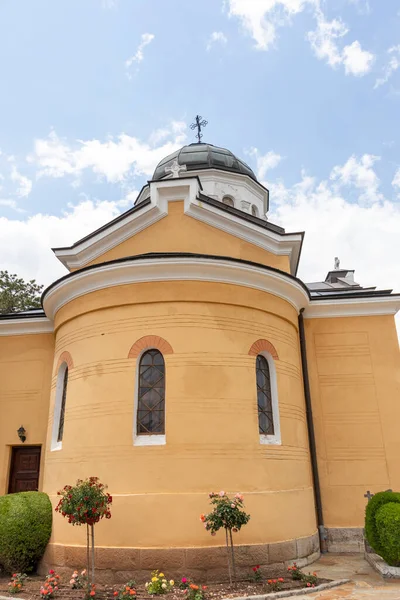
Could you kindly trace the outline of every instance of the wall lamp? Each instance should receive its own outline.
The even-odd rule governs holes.
[[[21,425],[21,426],[17,431],[19,438],[22,442],[25,442],[26,440],[26,432],[25,428]]]

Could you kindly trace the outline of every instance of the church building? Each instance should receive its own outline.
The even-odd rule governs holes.
[[[112,519],[96,525],[98,581],[126,581],[128,573],[161,569],[171,576],[194,574],[216,577],[227,567],[224,535],[209,536],[198,517],[209,510],[208,492],[242,493],[250,521],[235,537],[238,567],[248,573],[251,567],[297,560],[300,567],[314,561],[321,551],[362,551],[366,491],[400,490],[400,357],[394,317],[400,306],[400,295],[355,283],[354,270],[341,267],[338,260],[322,282],[305,283],[297,277],[304,232],[288,232],[268,220],[269,193],[246,163],[224,148],[201,142],[185,146],[162,160],[130,209],[69,247],[54,248],[54,253],[69,272],[44,290],[41,309],[0,316],[0,494],[29,490],[45,491],[55,506],[58,490],[82,477],[98,476],[113,497]],[[52,535],[43,563],[67,572],[86,563],[86,532],[54,513]]]

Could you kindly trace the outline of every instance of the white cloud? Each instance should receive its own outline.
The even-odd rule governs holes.
[[[348,159],[344,165],[340,166],[336,166],[332,169],[330,177],[331,181],[336,182],[336,187],[349,186],[353,186],[360,191],[359,202],[370,204],[382,199],[382,195],[379,191],[380,181],[373,168],[374,164],[381,159],[380,157],[368,154],[364,154],[360,159],[353,155]]]
[[[354,41],[353,43],[344,47],[342,54],[342,61],[345,68],[345,73],[357,76],[362,76],[370,71],[374,60],[374,54],[362,49],[359,41]]]
[[[315,5],[319,0],[228,0],[229,16],[235,16],[241,19],[245,28],[251,35],[256,43],[256,47],[261,50],[267,50],[276,40],[276,28],[283,25],[293,16],[303,11],[306,5]]]
[[[334,67],[342,62],[342,56],[337,44],[337,40],[347,34],[348,30],[345,24],[339,19],[334,19],[328,22],[320,11],[317,20],[317,27],[315,31],[309,32],[307,36],[316,55],[321,60],[325,59],[330,66]]]
[[[319,8],[316,12],[317,26],[316,30],[308,32],[307,36],[313,50],[318,58],[322,60],[326,60],[327,64],[334,68],[340,65],[344,66],[346,75],[362,76],[370,71],[374,60],[374,55],[368,51],[362,50],[360,43],[356,40],[351,44],[347,45],[341,50],[339,46],[338,41],[350,32],[341,19],[327,20]]]
[[[4,206],[12,209],[17,211],[18,212],[25,212],[20,209],[19,209],[16,201],[11,199],[0,199],[0,206]]]
[[[141,37],[141,41],[137,49],[136,53],[125,61],[125,66],[128,71],[134,63],[141,63],[144,58],[144,49],[147,45],[151,43],[155,37],[155,35],[150,33],[144,33]]]
[[[207,43],[206,47],[208,51],[210,51],[213,45],[217,44],[226,45],[228,40],[224,33],[220,31],[213,31]]]
[[[25,220],[0,218],[0,269],[6,269],[28,279],[35,278],[41,283],[47,285],[57,278],[65,274],[66,270],[56,258],[51,250],[51,247],[69,245],[101,226],[118,215],[120,211],[115,202],[85,200],[74,206],[69,206],[62,216],[56,216],[39,213]]]
[[[304,11],[307,7],[311,8],[317,23],[316,30],[308,32],[307,37],[317,57],[326,61],[332,68],[342,64],[345,69],[345,73],[357,76],[361,76],[370,71],[375,56],[371,53],[362,49],[359,41],[355,41],[341,49],[337,42],[349,32],[348,28],[339,17],[328,21],[321,9],[320,0],[228,0],[229,16],[235,16],[240,18],[245,28],[251,35],[256,43],[256,47],[261,50],[268,50],[275,42],[277,36],[276,29],[290,22],[290,18]]]
[[[282,160],[282,156],[281,156],[273,151],[270,151],[263,155],[260,155],[257,148],[252,148],[245,153],[253,157],[256,161],[256,173],[259,180],[264,179],[266,175],[267,171],[275,168]]]
[[[400,191],[400,168],[399,166],[395,173],[394,177],[392,181],[392,185],[395,187],[399,188],[399,193]]]
[[[16,195],[20,197],[27,197],[30,193],[32,189],[32,182],[29,178],[25,176],[20,173],[15,165],[12,165],[11,174],[11,180],[16,183],[18,187],[16,191]]]
[[[389,48],[388,52],[390,56],[388,63],[385,67],[383,73],[382,77],[378,78],[375,83],[374,89],[375,89],[385,84],[400,67],[400,45]]]
[[[73,146],[69,145],[66,141],[59,138],[55,131],[51,132],[47,138],[35,140],[34,151],[28,158],[31,163],[35,163],[38,168],[38,177],[62,177],[69,175],[79,179],[84,170],[88,169],[114,183],[125,180],[129,176],[143,175],[151,176],[157,163],[164,157],[182,146],[186,140],[186,123],[179,121],[173,121],[167,129],[161,130],[150,136],[150,142],[143,142],[136,138],[123,133],[115,137],[110,137],[104,141],[96,140],[77,140]],[[155,145],[161,141],[162,145]]]

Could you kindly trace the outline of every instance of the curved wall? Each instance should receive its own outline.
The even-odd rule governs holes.
[[[74,366],[69,371],[63,443],[61,451],[50,451],[50,439],[47,445],[44,488],[55,504],[57,490],[80,477],[95,475],[108,484],[113,501],[111,522],[105,521],[96,526],[98,544],[103,547],[136,548],[182,548],[222,545],[222,536],[210,537],[199,522],[199,514],[208,510],[208,491],[244,492],[246,508],[251,514],[250,523],[235,537],[238,544],[265,544],[312,536],[316,529],[298,341],[296,310],[286,301],[261,291],[225,284],[188,281],[126,285],[97,291],[73,300],[59,310],[56,317],[56,341],[48,438],[51,434],[57,363],[62,352],[70,352]],[[143,447],[133,445],[133,430],[136,359],[128,357],[131,346],[145,335],[160,336],[172,346],[173,354],[165,354],[166,372],[166,445]],[[263,445],[259,444],[254,356],[249,355],[250,348],[260,337],[274,344],[280,358],[276,361],[282,445]],[[85,545],[85,528],[70,527],[59,515],[55,515],[52,544]]]

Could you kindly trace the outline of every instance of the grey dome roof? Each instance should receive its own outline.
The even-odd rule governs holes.
[[[230,151],[211,144],[201,143],[193,143],[183,147],[179,150],[162,159],[157,166],[153,175],[153,180],[158,180],[163,178],[167,175],[165,168],[169,166],[177,159],[179,165],[186,165],[188,171],[213,168],[247,175],[257,182],[257,179],[253,171],[248,165],[238,158]]]

